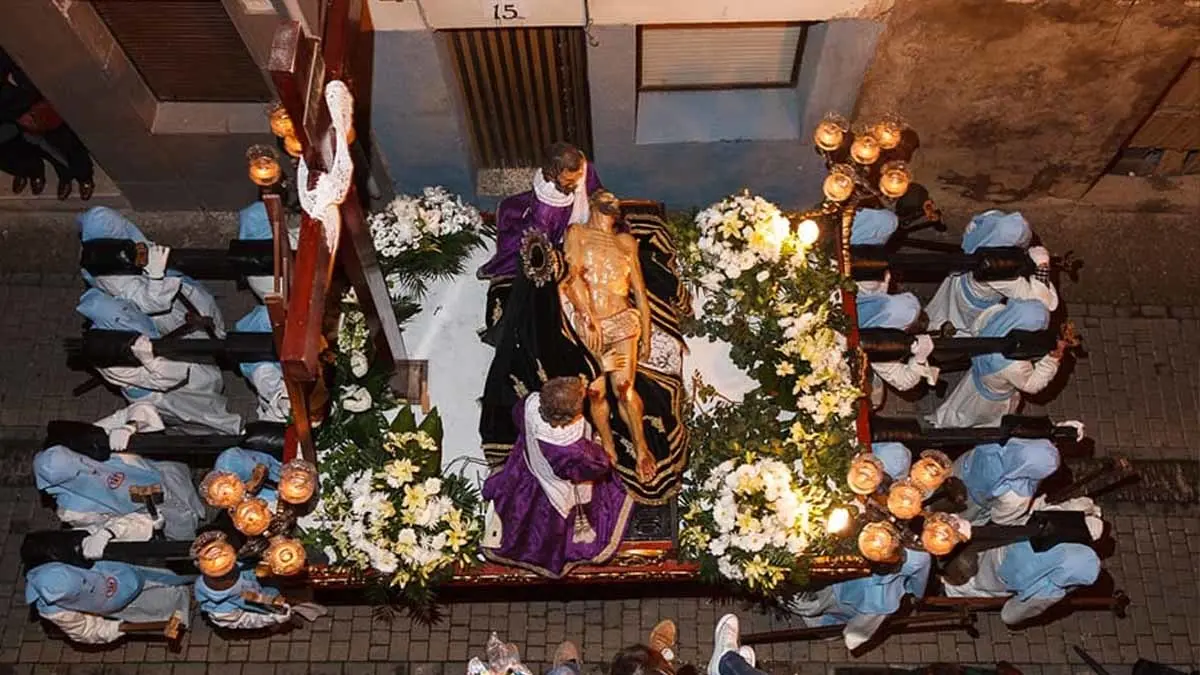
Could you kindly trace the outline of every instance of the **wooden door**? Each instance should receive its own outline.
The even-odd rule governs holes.
[[[536,167],[540,164],[543,149],[554,141],[566,141],[591,154],[591,132],[586,63],[586,36],[581,28],[540,28],[447,30],[455,67],[466,103],[470,132],[480,169]]]

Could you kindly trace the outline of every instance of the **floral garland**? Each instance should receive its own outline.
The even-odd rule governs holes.
[[[460,475],[441,475],[442,424],[435,409],[418,422],[410,407],[398,405],[388,386],[386,373],[371,367],[367,356],[368,334],[365,318],[350,292],[344,302],[335,355],[335,405],[319,429],[316,441],[321,478],[321,496],[313,511],[299,521],[307,544],[324,551],[332,566],[401,591],[410,608],[424,610],[433,603],[433,590],[459,567],[473,565],[478,556],[481,534],[480,499],[473,485]]]
[[[686,327],[688,333],[730,343],[732,361],[760,384],[739,402],[731,401],[700,381],[695,394],[697,406],[689,424],[693,434],[691,478],[683,494],[682,554],[699,562],[706,577],[728,580],[764,594],[788,583],[803,584],[806,576],[805,558],[834,551],[845,545],[825,534],[824,520],[831,506],[850,497],[841,485],[855,447],[855,403],[862,395],[853,377],[858,355],[849,349],[845,334],[849,322],[840,305],[845,282],[832,256],[798,237],[794,225],[774,204],[744,192],[729,197],[697,213],[692,224],[676,227],[685,273],[695,282],[702,305],[701,317]]]
[[[420,311],[420,303],[430,281],[454,276],[463,272],[466,258],[484,242],[481,232],[483,221],[479,211],[441,186],[425,188],[420,196],[401,195],[392,200],[383,210],[369,216],[368,222],[374,245],[398,319],[402,323]]]

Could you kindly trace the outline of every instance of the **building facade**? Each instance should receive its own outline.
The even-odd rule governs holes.
[[[440,183],[487,206],[500,196],[525,189],[541,148],[551,140],[569,140],[590,152],[606,185],[622,196],[660,199],[677,208],[700,206],[743,186],[791,207],[818,200],[824,169],[809,140],[812,128],[827,111],[862,118],[893,111],[921,132],[917,174],[935,187],[994,204],[1044,194],[1078,198],[1105,170],[1196,55],[1195,1],[1180,0],[654,0],[366,0],[375,39],[370,120],[381,172],[401,193]],[[314,23],[316,0],[14,0],[0,27],[0,40],[82,137],[134,208],[234,208],[254,195],[244,177],[242,154],[247,145],[269,139],[263,109],[272,96],[264,71],[273,29],[282,15]]]

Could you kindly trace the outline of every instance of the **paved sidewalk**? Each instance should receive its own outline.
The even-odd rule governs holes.
[[[159,644],[135,642],[109,649],[79,650],[47,638],[24,604],[18,548],[24,532],[56,525],[52,512],[42,506],[28,476],[28,445],[12,439],[36,439],[50,418],[93,420],[116,409],[120,399],[101,388],[75,399],[70,392],[85,376],[65,369],[62,339],[76,336],[81,322],[72,311],[80,290],[78,278],[66,273],[0,275],[0,469],[0,607],[9,607],[0,630],[0,675],[11,672],[133,673],[274,673],[389,673],[437,675],[463,672],[469,656],[481,656],[490,630],[519,645],[530,667],[543,664],[561,639],[578,641],[590,671],[599,670],[617,649],[640,640],[661,617],[673,617],[680,623],[680,658],[705,664],[716,619],[725,611],[739,611],[746,631],[785,627],[788,623],[737,607],[693,599],[467,604],[450,606],[443,624],[417,627],[403,617],[389,624],[372,621],[372,607],[341,607],[311,626],[264,640],[225,639],[197,620],[176,653]],[[1069,646],[1082,645],[1114,675],[1124,675],[1139,657],[1182,666],[1200,665],[1200,599],[1197,594],[1200,547],[1200,505],[1106,504],[1115,542],[1104,567],[1134,601],[1125,620],[1101,613],[1077,613],[1047,625],[1009,632],[994,614],[982,618],[980,639],[949,633],[898,637],[854,660],[838,641],[769,646],[759,650],[760,661],[770,673],[829,673],[838,665],[919,665],[941,660],[976,664],[1008,659],[1029,675],[1063,675],[1087,672]],[[1195,441],[1200,435],[1200,324],[1193,306],[1067,305],[1068,314],[1080,324],[1089,356],[1063,371],[1061,390],[1044,408],[1056,418],[1086,421],[1097,455],[1121,454],[1139,459],[1197,460]],[[250,304],[246,295],[229,284],[213,286],[231,324]],[[230,374],[226,383],[236,409],[248,414],[254,403],[244,383]],[[916,406],[895,400],[888,407],[905,412],[930,408],[931,398]]]

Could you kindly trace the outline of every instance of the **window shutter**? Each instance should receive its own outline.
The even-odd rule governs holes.
[[[642,27],[640,34],[641,57],[640,86],[643,90],[666,89],[701,89],[786,87],[794,84],[794,78],[805,29],[804,24],[772,24],[774,25],[733,26]]]
[[[115,39],[158,100],[185,102],[268,102],[272,98],[263,74],[253,60],[221,2],[213,0],[92,0],[93,7],[107,25]]]

